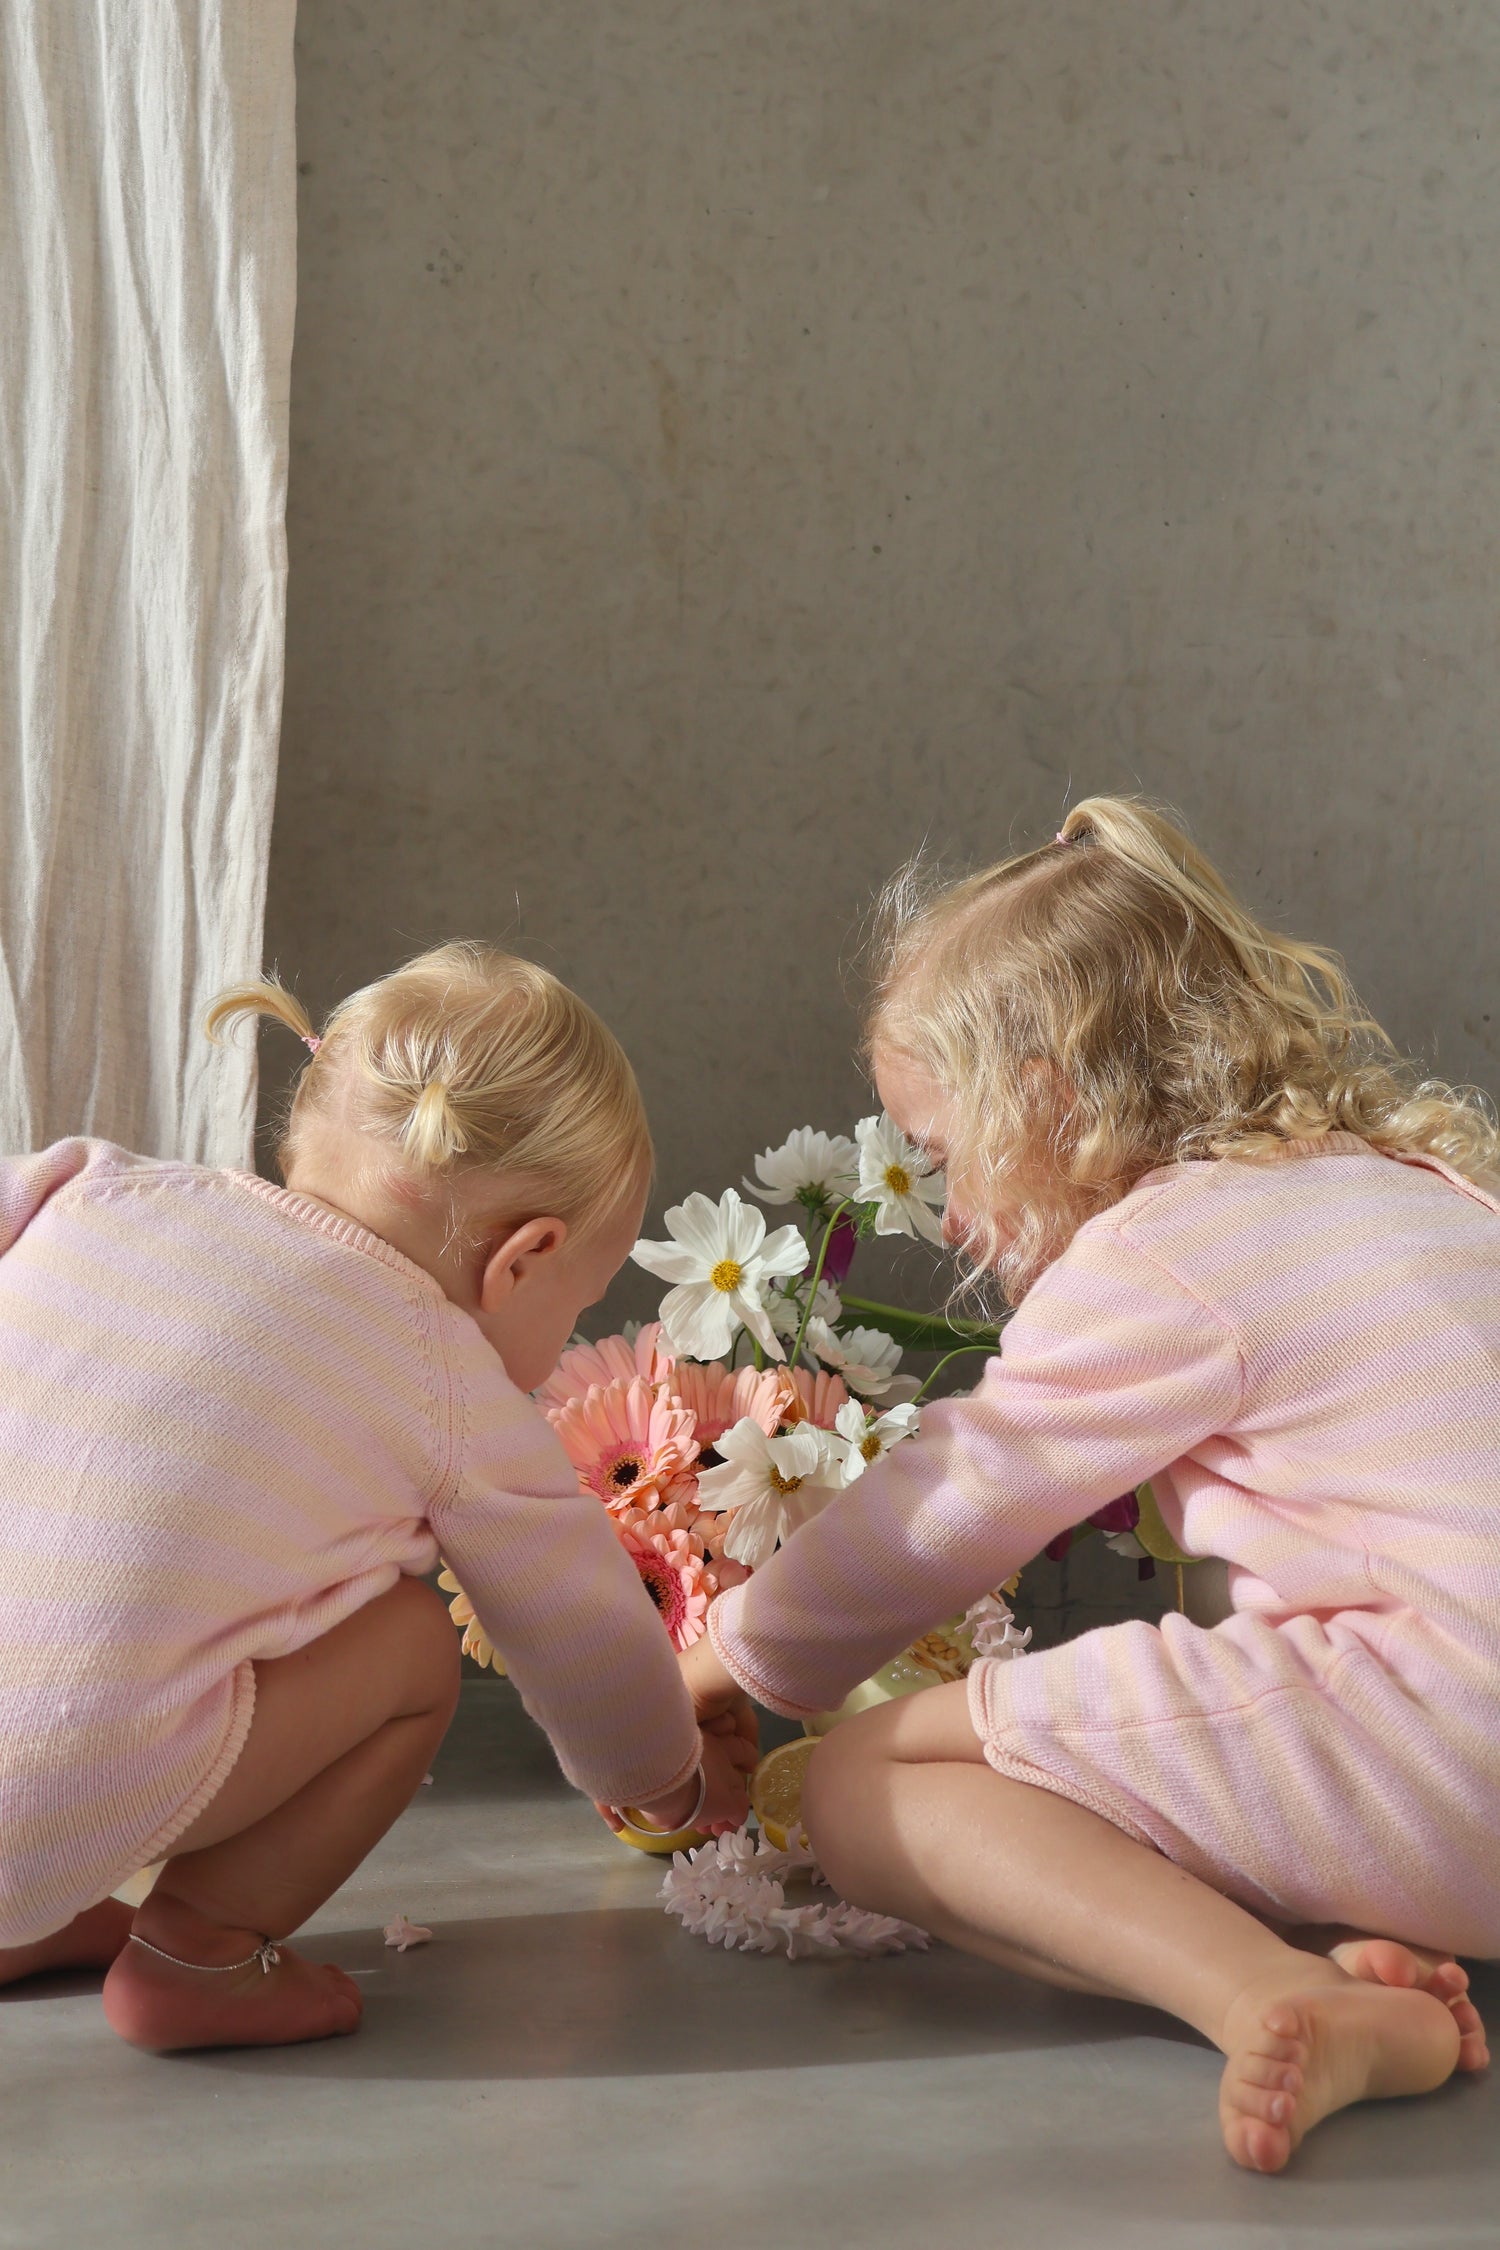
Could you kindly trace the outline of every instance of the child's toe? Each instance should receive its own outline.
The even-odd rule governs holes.
[[[1290,2121],[1294,2097],[1284,2089],[1263,2087],[1241,2079],[1230,2098],[1233,2108],[1247,2120],[1256,2120],[1271,2125],[1284,2126]]]
[[[1221,2113],[1226,2152],[1242,2167],[1265,2173],[1274,2173],[1283,2169],[1291,2155],[1291,2136],[1286,2124],[1261,2119],[1246,2112],[1229,2098]]]
[[[1255,2087],[1295,2094],[1302,2084],[1302,2071],[1298,2064],[1256,2054],[1244,2056],[1239,2066],[1240,2076],[1244,2083]]]

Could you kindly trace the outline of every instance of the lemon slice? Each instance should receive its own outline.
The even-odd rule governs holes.
[[[807,1765],[818,1744],[816,1738],[805,1737],[774,1748],[759,1762],[751,1778],[749,1790],[751,1804],[768,1844],[785,1851],[801,1823],[801,1797]]]

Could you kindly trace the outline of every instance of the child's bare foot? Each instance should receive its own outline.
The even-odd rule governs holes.
[[[110,1898],[76,1916],[65,1928],[31,1945],[0,1951],[0,1987],[39,1974],[86,1968],[108,1969],[127,1941],[133,1921],[133,1909],[119,1901]]]
[[[1478,2071],[1488,2066],[1489,2052],[1482,2019],[1468,1995],[1469,1976],[1453,1956],[1395,1940],[1365,1935],[1354,1931],[1330,1933],[1332,1940],[1324,1949],[1327,1957],[1356,1979],[1393,1988],[1426,1991],[1449,2007],[1460,2032],[1459,2071]]]
[[[1254,1988],[1234,2004],[1225,2025],[1226,2064],[1221,2083],[1220,2116],[1227,2150],[1238,2164],[1263,2172],[1280,2172],[1311,2127],[1337,2109],[1364,2099],[1421,2094],[1442,2085],[1457,2066],[1461,2035],[1450,2008],[1430,1993],[1355,1979],[1332,1964],[1303,1955],[1294,1988],[1276,1993]]]
[[[291,2044],[350,2034],[358,2028],[363,2002],[357,1985],[335,1966],[313,1964],[277,1941],[278,1962],[266,1972],[255,1959],[239,1969],[227,1967],[250,1956],[261,1941],[256,1933],[222,1929],[180,1909],[152,1917],[153,1901],[136,1918],[137,1934],[179,1957],[169,1961],[142,1945],[128,1943],[106,1977],[103,1996],[106,2018],[117,2034],[131,2044],[156,2052],[218,2046]]]

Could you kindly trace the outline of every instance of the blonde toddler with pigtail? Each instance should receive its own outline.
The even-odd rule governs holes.
[[[702,1709],[746,1691],[788,1716],[839,1707],[855,1683],[1102,1506],[1147,1481],[1184,1551],[1228,1560],[1234,1613],[1210,1630],[1177,1615],[1120,1624],[868,1713],[831,1733],[810,1762],[802,1808],[817,1857],[845,1896],[1045,1982],[1159,2005],[1222,2048],[1221,2131],[1237,2163],[1275,2172],[1319,2118],[1360,2098],[1424,2092],[1488,2056],[1457,1953],[1500,1958],[1500,1146],[1485,1106],[1402,1067],[1329,955],[1261,926],[1172,822],[1135,802],[1099,798],[1076,806],[1054,841],[936,893],[909,876],[895,884],[869,1022],[869,1058],[888,1111],[947,1173],[945,1232],[971,1278],[997,1281],[1016,1311],[976,1393],[927,1408],[920,1437],[879,1464],[711,1613],[709,1636],[682,1659]]]
[[[355,2030],[362,2002],[353,1980],[282,1942],[351,1873],[408,1802],[444,1733],[458,1691],[458,1638],[425,1574],[446,1554],[570,1780],[658,1828],[735,1826],[753,1753],[735,1712],[701,1734],[673,1653],[639,1578],[529,1397],[635,1240],[652,1168],[650,1136],[629,1062],[592,1010],[541,968],[477,944],[432,951],[345,1001],[318,1033],[291,994],[272,982],[226,993],[208,1019],[214,1034],[246,1015],[276,1019],[309,1047],[280,1152],[284,1182],[151,1160],[81,1139],[0,1164],[0,1487],[0,1984],[60,1966],[108,1965],[104,2009],[117,2033],[148,2049],[310,2040]],[[136,1914],[109,1894],[153,1860],[167,1863]]]

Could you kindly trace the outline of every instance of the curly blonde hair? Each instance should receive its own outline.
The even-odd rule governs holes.
[[[1427,1153],[1492,1189],[1500,1177],[1500,1134],[1483,1097],[1418,1075],[1359,1004],[1336,955],[1266,930],[1236,900],[1215,869],[1165,813],[1135,800],[1098,796],[1075,805],[1057,839],[948,886],[933,886],[916,863],[896,876],[883,897],[867,1048],[906,1054],[953,1099],[955,1130],[947,1161],[974,1221],[967,1252],[975,1273],[994,1273],[1012,1304],[1089,1216],[1115,1203],[1152,1167],[1190,1158],[1265,1158],[1286,1143],[1352,1131],[1378,1151]]]
[[[517,1192],[589,1233],[650,1179],[654,1152],[635,1073],[618,1042],[591,1008],[544,968],[481,943],[457,940],[423,954],[342,1001],[317,1033],[303,1005],[275,978],[233,988],[216,999],[205,1020],[210,1039],[242,1016],[267,1016],[284,1025],[310,1048],[276,1152],[284,1170],[313,1119],[333,1115],[373,1143],[391,1165],[427,1187],[502,1172]]]

